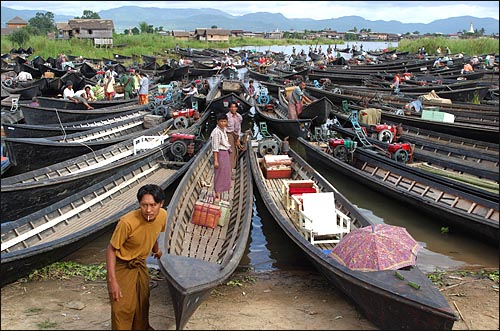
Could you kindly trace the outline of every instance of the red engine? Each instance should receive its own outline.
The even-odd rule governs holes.
[[[170,136],[170,142],[172,143],[178,140],[191,140],[195,139],[195,136],[190,134],[176,133],[172,133]]]
[[[372,131],[376,131],[378,140],[383,141],[389,143],[393,142],[395,135],[396,137],[397,130],[397,126],[385,124],[376,124],[378,125],[373,125],[370,127]]]
[[[181,116],[188,117],[193,117],[195,110],[193,109],[183,109],[185,110],[173,111],[172,114],[172,118],[174,118],[174,119]]]
[[[399,150],[401,149],[407,151],[411,151],[411,147],[410,143],[393,143],[388,145],[388,150],[390,153],[394,153]]]
[[[413,154],[412,152],[412,148],[410,143],[392,143],[394,144],[389,144],[387,149],[391,156],[391,158],[398,162],[405,163],[411,162]]]
[[[340,145],[344,145],[344,139],[341,139],[333,138],[329,140],[329,146],[333,148]]]
[[[371,129],[377,132],[381,132],[383,130],[388,130],[392,133],[395,134],[396,132],[396,126],[392,125],[384,124],[376,124],[378,125],[373,125],[372,124]]]

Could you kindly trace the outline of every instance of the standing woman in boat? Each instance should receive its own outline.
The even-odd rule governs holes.
[[[231,148],[226,131],[227,122],[228,122],[226,113],[219,113],[217,116],[217,126],[212,131],[211,138],[214,166],[214,187],[216,198],[220,200],[221,192],[229,191],[231,184],[231,163],[230,158]]]
[[[242,115],[237,112],[238,108],[238,103],[232,100],[229,104],[229,110],[226,114],[227,116],[227,125],[226,130],[229,142],[231,146],[231,154],[230,156],[232,173],[236,169],[238,157],[238,151],[241,146],[240,139],[241,129],[241,125],[243,121]]]
[[[303,102],[307,103],[311,103],[313,101],[305,95],[303,90],[305,89],[306,85],[305,81],[300,81],[298,85],[293,89],[288,100],[288,119],[296,120],[302,111]]]
[[[111,72],[112,71],[106,71],[105,73],[105,77],[103,81],[103,85],[105,94],[105,99],[109,101],[112,101],[114,97],[115,93],[114,87],[115,81],[114,77]]]
[[[128,213],[119,219],[106,251],[107,281],[109,296],[111,304],[111,330],[153,330],[149,323],[149,299],[150,295],[148,270],[145,259],[152,253],[153,257],[158,259],[163,255],[159,249],[157,239],[160,233],[165,231],[167,212],[162,207],[165,200],[165,194],[162,188],[154,184],[146,184],[139,189],[137,196],[139,208]]]
[[[138,74],[137,78],[139,79],[139,88],[138,92],[139,96],[139,103],[140,105],[144,105],[148,103],[148,97],[149,81],[147,77],[143,72],[139,71]]]

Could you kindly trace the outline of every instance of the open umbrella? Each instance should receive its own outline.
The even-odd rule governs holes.
[[[330,256],[352,270],[366,271],[389,270],[394,270],[408,266],[415,265],[416,257],[418,252],[421,247],[409,233],[402,227],[382,224],[373,225],[354,230],[344,236],[331,252]]]

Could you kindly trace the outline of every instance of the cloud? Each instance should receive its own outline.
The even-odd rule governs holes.
[[[380,20],[388,21],[394,20],[406,23],[429,23],[435,20],[461,16],[473,16],[483,18],[488,17],[499,19],[499,1],[493,1],[360,1],[222,1],[81,1],[2,1],[2,5],[14,9],[37,9],[50,11],[56,14],[78,16],[82,15],[84,10],[90,10],[96,12],[107,10],[123,6],[132,6],[166,8],[209,8],[218,9],[232,15],[241,15],[260,12],[280,13],[289,18],[309,18],[317,20],[336,18],[347,16],[359,16],[371,21]]]

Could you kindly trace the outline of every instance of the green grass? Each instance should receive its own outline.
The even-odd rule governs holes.
[[[398,51],[408,51],[411,53],[417,53],[418,49],[424,46],[428,54],[436,54],[437,47],[441,47],[443,54],[447,45],[453,54],[461,52],[468,56],[498,53],[499,51],[499,40],[485,37],[484,38],[464,39],[450,39],[442,37],[434,37],[432,38],[421,38],[416,40],[402,39],[398,44]]]
[[[57,324],[58,323],[52,322],[48,319],[42,322],[37,323],[37,328],[38,326],[39,330],[53,329],[56,328]]]
[[[169,36],[163,36],[156,34],[148,34],[132,35],[114,34],[114,45],[127,44],[124,48],[94,48],[91,40],[81,39],[59,40],[49,39],[44,36],[32,36],[22,47],[26,48],[33,47],[36,54],[47,60],[48,56],[54,58],[63,51],[67,54],[99,59],[104,58],[113,58],[113,53],[129,56],[134,55],[150,55],[160,53],[171,58],[178,58],[178,55],[166,54],[166,50],[174,49],[177,43],[181,48],[190,47],[196,49],[212,48],[217,49],[224,49],[236,47],[255,46],[316,45],[323,44],[345,43],[340,41],[323,38],[309,40],[299,39],[271,39],[240,37],[230,37],[229,42],[212,42],[179,40]],[[461,39],[455,40],[442,37],[411,39],[402,39],[398,44],[398,50],[414,53],[423,45],[429,54],[435,54],[436,48],[441,47],[444,53],[446,46],[450,48],[452,53],[464,52],[465,55],[476,55],[498,53],[499,49],[499,40],[490,38]],[[1,53],[7,53],[13,48],[19,48],[5,36],[1,43]],[[389,49],[394,48],[389,43]]]

